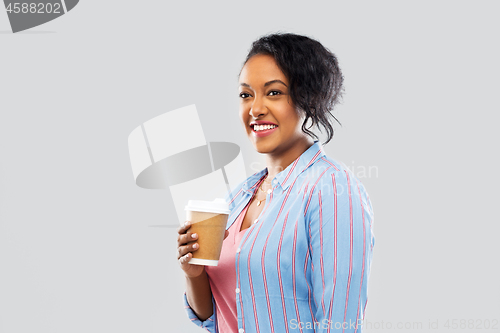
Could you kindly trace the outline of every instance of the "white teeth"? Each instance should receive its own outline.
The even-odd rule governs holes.
[[[259,131],[271,129],[277,127],[276,125],[254,125],[254,131]]]

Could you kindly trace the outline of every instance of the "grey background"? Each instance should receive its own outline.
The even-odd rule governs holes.
[[[372,323],[371,332],[386,332],[380,325],[421,322],[423,329],[399,329],[406,332],[426,332],[429,321],[438,321],[441,332],[447,319],[470,320],[499,319],[498,250],[498,130],[499,92],[498,1],[343,2],[232,2],[82,1],[67,15],[23,33],[11,34],[6,12],[0,9],[1,51],[0,108],[0,332],[203,332],[188,321],[181,302],[184,280],[175,258],[175,229],[150,226],[167,224],[175,215],[168,191],[140,189],[133,183],[126,138],[133,129],[156,115],[195,103],[208,141],[232,141],[241,146],[249,175],[264,167],[264,161],[248,142],[238,118],[237,75],[250,43],[262,34],[282,30],[313,36],[338,55],[345,78],[346,92],[344,103],[336,112],[343,125],[325,148],[330,156],[359,171],[372,165],[379,172],[362,178],[374,205],[376,241],[365,320]]]

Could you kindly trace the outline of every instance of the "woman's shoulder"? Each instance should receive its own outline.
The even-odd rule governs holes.
[[[335,199],[339,203],[349,204],[349,202],[356,202],[360,201],[363,205],[367,207],[367,212],[372,212],[371,203],[367,192],[362,183],[350,168],[343,163],[333,159],[327,156],[323,156],[314,164],[309,172],[308,178],[309,184],[307,201],[309,202],[309,209],[312,213],[319,208],[320,202],[328,202]]]
[[[335,187],[338,191],[339,188],[353,187],[359,187],[361,192],[365,192],[364,186],[352,170],[343,163],[328,156],[324,155],[313,164],[308,172],[307,176],[311,182],[313,180],[314,191],[316,192],[322,189]],[[327,191],[327,193],[334,193],[331,191]]]
[[[308,170],[307,174],[308,178],[316,179],[316,181],[321,182],[327,182],[332,180],[332,177],[337,178],[345,179],[346,175],[352,176],[352,173],[349,169],[345,164],[326,155],[324,155],[314,162]]]

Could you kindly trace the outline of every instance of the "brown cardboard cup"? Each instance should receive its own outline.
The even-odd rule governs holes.
[[[196,251],[192,252],[193,256],[189,263],[201,265],[217,266],[224,238],[229,212],[227,203],[222,199],[217,199],[211,202],[207,201],[200,201],[190,200],[185,208],[187,220],[192,222],[189,232],[198,233],[198,239],[187,244],[198,243],[199,247]]]

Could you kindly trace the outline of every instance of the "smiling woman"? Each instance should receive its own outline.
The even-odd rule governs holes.
[[[218,266],[206,267],[189,264],[193,252],[199,248],[197,244],[186,244],[199,236],[190,232],[190,222],[178,229],[178,261],[186,276],[185,306],[191,321],[212,332],[287,332],[298,328],[302,332],[361,332],[367,298],[367,287],[374,242],[372,229],[373,213],[368,195],[359,180],[343,165],[326,156],[316,136],[310,129],[315,125],[326,130],[328,143],[333,135],[332,121],[336,121],[331,112],[341,96],[343,79],[336,57],[318,42],[308,37],[291,34],[274,34],[260,38],[253,44],[239,75],[240,119],[251,143],[259,153],[265,154],[267,167],[251,176],[235,188],[226,199],[231,209],[224,241]]]

